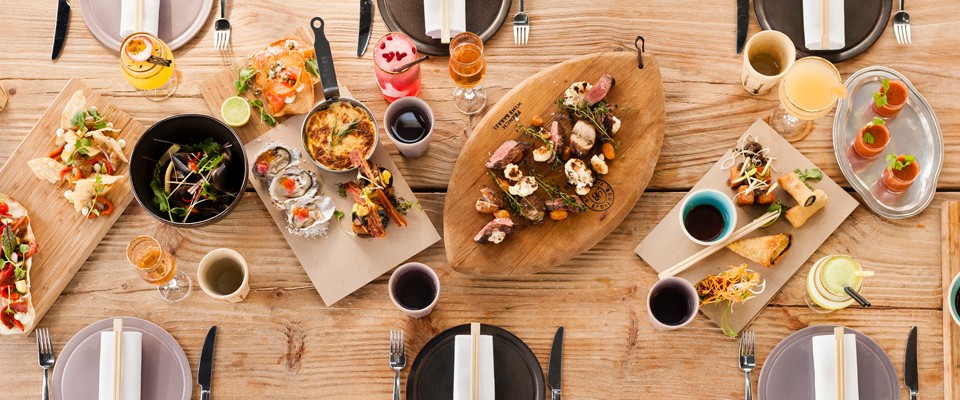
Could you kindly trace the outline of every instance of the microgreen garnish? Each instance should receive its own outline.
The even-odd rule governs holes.
[[[767,213],[775,212],[779,213],[778,217],[763,225],[760,227],[767,227],[771,226],[776,223],[779,219],[780,215],[782,215],[790,208],[784,204],[778,200],[767,208]]]
[[[900,171],[905,167],[915,162],[915,157],[910,154],[906,154],[899,156],[891,154],[886,157],[887,165],[888,169]]]
[[[883,78],[882,83],[882,90],[877,92],[873,92],[874,101],[877,107],[882,107],[888,104],[887,93],[889,89],[889,84],[890,82],[888,78]]]
[[[307,71],[307,72],[319,78],[318,62],[316,58],[312,58],[305,61],[305,67]]]
[[[531,172],[538,184],[541,187],[550,195],[551,199],[560,199],[565,207],[577,211],[582,212],[586,211],[586,205],[572,196],[564,192],[557,187],[550,184],[543,180],[541,176],[535,173]]]
[[[343,198],[346,198],[347,196],[346,188],[344,184],[342,183],[337,183],[336,186],[338,195]]]
[[[419,202],[412,202],[405,199],[400,196],[397,200],[395,208],[401,215],[406,215],[408,210],[415,208],[422,212],[423,209]]]
[[[864,132],[864,136],[863,139],[865,143],[869,144],[873,144],[875,143],[875,139],[872,134],[871,134],[868,132]]]
[[[91,108],[81,110],[74,114],[74,115],[71,119],[71,125],[75,128],[77,128],[77,132],[81,134],[80,136],[89,131],[91,127],[95,130],[100,130],[109,127],[109,123],[105,119],[95,108],[91,107]],[[88,119],[91,121],[88,124]]]
[[[331,150],[335,146],[339,145],[346,136],[353,131],[356,130],[357,125],[359,124],[359,120],[356,120],[349,123],[339,127],[335,123],[331,137],[328,143],[328,149]]]
[[[266,111],[264,109],[262,101],[258,99],[250,100],[249,103],[252,107],[256,109],[262,121],[269,126],[275,126],[277,122],[275,118]]]
[[[253,68],[248,68],[244,69],[240,69],[238,72],[238,79],[234,80],[234,86],[237,92],[237,96],[241,96],[245,94],[249,88],[249,83],[252,78],[258,74],[257,70]]]
[[[817,168],[803,170],[797,169],[794,171],[800,180],[806,184],[807,186],[812,188],[807,181],[810,180],[814,181],[818,181],[822,180],[823,176],[823,172]]]

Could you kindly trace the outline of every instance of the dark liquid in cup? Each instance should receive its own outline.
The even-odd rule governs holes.
[[[430,121],[426,113],[418,107],[410,107],[399,110],[393,121],[389,122],[391,135],[402,143],[415,143],[424,139],[430,131],[431,127]]]
[[[244,275],[242,266],[232,259],[225,258],[214,261],[206,271],[206,278],[214,291],[221,295],[228,295],[234,293],[239,289],[243,282]]]
[[[437,295],[437,290],[433,278],[425,272],[417,270],[411,270],[402,274],[396,281],[394,288],[394,294],[399,304],[403,307],[410,310],[420,310],[426,308],[433,302]]]
[[[678,286],[666,285],[656,289],[657,291],[651,295],[650,306],[650,310],[654,317],[660,322],[665,325],[673,326],[680,325],[690,315],[693,310],[693,304],[691,304],[687,292]]]
[[[960,310],[960,293],[959,291],[955,299],[955,307],[958,309],[956,310]]]
[[[769,53],[760,52],[751,56],[749,59],[751,65],[758,73],[768,76],[776,76],[782,72],[782,67],[780,64],[780,57],[777,55]]]
[[[684,219],[684,226],[691,236],[701,241],[708,242],[713,241],[721,235],[725,226],[725,220],[721,211],[714,206],[702,204],[694,207],[690,210]]]

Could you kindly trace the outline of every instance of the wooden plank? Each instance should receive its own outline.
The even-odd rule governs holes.
[[[664,109],[658,62],[654,56],[644,55],[645,69],[637,69],[636,51],[598,53],[577,58],[540,72],[517,86],[486,114],[468,140],[453,170],[444,211],[444,238],[448,259],[458,272],[476,275],[520,275],[534,273],[557,265],[592,247],[614,229],[632,209],[646,187],[657,163],[663,137]],[[616,82],[605,100],[613,107],[621,106],[612,113],[623,122],[620,131],[610,134],[614,142],[606,143],[598,132],[592,151],[580,159],[589,170],[591,155],[600,155],[600,147],[605,144],[615,145],[617,155],[607,162],[609,173],[602,175],[593,173],[594,183],[588,194],[581,197],[586,209],[562,221],[553,221],[546,215],[542,223],[535,224],[514,212],[511,217],[516,231],[498,244],[478,244],[473,240],[477,232],[493,219],[492,215],[479,213],[474,209],[482,187],[490,188],[499,196],[504,188],[493,182],[491,174],[505,180],[503,172],[485,168],[489,156],[504,142],[515,139],[539,148],[543,143],[516,132],[520,124],[529,126],[534,117],[543,119],[545,128],[558,121],[565,147],[569,146],[574,122],[555,104],[572,83],[583,81],[595,83],[605,74],[613,75]],[[527,176],[535,169],[548,182],[568,194],[575,193],[565,176],[562,157],[554,166],[536,162],[527,151],[524,160],[517,163]],[[542,188],[527,199],[553,200],[554,196]]]
[[[106,196],[115,204],[113,214],[89,220],[74,210],[74,206],[63,198],[64,186],[56,186],[35,176],[26,164],[28,160],[46,157],[54,148],[55,133],[60,126],[61,115],[66,104],[76,91],[83,91],[89,106],[96,106],[99,112],[120,131],[115,138],[125,140],[128,144],[123,152],[130,154],[133,145],[146,129],[109,101],[84,85],[79,79],[73,79],[65,86],[0,170],[0,193],[4,193],[17,200],[28,209],[32,227],[39,246],[39,253],[34,257],[31,272],[31,290],[36,316],[34,323],[26,328],[25,333],[29,333],[43,317],[75,274],[133,199],[132,188],[128,177],[113,186]],[[118,175],[127,175],[128,164],[118,168]]]
[[[955,398],[960,392],[960,329],[951,317],[950,312],[951,303],[956,300],[949,296],[951,284],[955,276],[960,273],[960,202],[954,201],[950,201],[942,203],[942,254],[942,267],[943,306],[942,310],[943,318],[942,325],[944,350],[943,358],[944,378],[944,398]]]

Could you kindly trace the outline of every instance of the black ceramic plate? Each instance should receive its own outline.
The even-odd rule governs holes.
[[[493,336],[494,352],[495,398],[499,400],[543,400],[545,395],[545,384],[542,370],[539,362],[528,346],[513,334],[499,327],[481,324],[481,334]],[[415,360],[409,373],[406,390],[406,400],[449,400],[453,394],[453,384],[455,341],[455,335],[470,335],[470,325],[461,325],[446,330],[429,341],[420,351]]]
[[[442,44],[439,39],[433,39],[425,34],[423,0],[377,0],[378,7],[385,23],[390,30],[396,32],[402,32],[412,38],[416,44],[419,52],[431,55],[444,56],[449,56],[449,44]],[[475,33],[485,42],[495,34],[507,17],[510,9],[512,0],[465,0],[466,27],[468,31]],[[372,38],[371,43],[375,43],[378,38]]]
[[[846,47],[836,50],[810,50],[806,48],[804,42],[802,0],[754,0],[755,13],[759,24],[764,30],[777,30],[787,35],[794,43],[799,57],[810,56],[818,56],[833,62],[840,62],[861,54],[874,44],[883,32],[890,18],[892,5],[891,0],[845,0],[844,5]]]

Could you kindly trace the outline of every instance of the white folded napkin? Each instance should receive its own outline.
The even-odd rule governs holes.
[[[454,391],[453,400],[470,400],[471,396],[471,335],[457,335],[455,339]],[[493,343],[493,338],[489,335],[479,335],[479,400],[495,400],[495,389]]]
[[[812,341],[815,383],[815,400],[836,400],[837,396],[836,379],[837,381],[836,340],[834,335],[813,336]],[[844,378],[845,400],[859,400],[857,352],[856,338],[854,334],[844,334]]]
[[[158,35],[160,0],[140,0],[143,4],[142,16],[140,32],[146,32],[156,36]],[[120,36],[124,38],[133,33],[138,32],[136,21],[138,0],[121,0],[121,9]]]
[[[424,8],[425,34],[435,39],[440,39],[441,35],[442,11],[441,0],[424,0]],[[466,31],[465,4],[465,0],[449,0],[449,5],[448,12],[451,37]]]
[[[122,332],[122,377],[121,400],[139,400],[141,396],[141,368],[142,346],[142,334],[138,332]],[[114,352],[114,332],[101,332],[100,343],[99,392],[99,400],[113,400]]]
[[[833,50],[845,48],[845,31],[844,0],[803,0],[802,4],[803,12],[804,36],[804,42],[807,49],[814,50]],[[821,1],[828,1],[829,35],[829,42],[827,48],[821,47]]]

